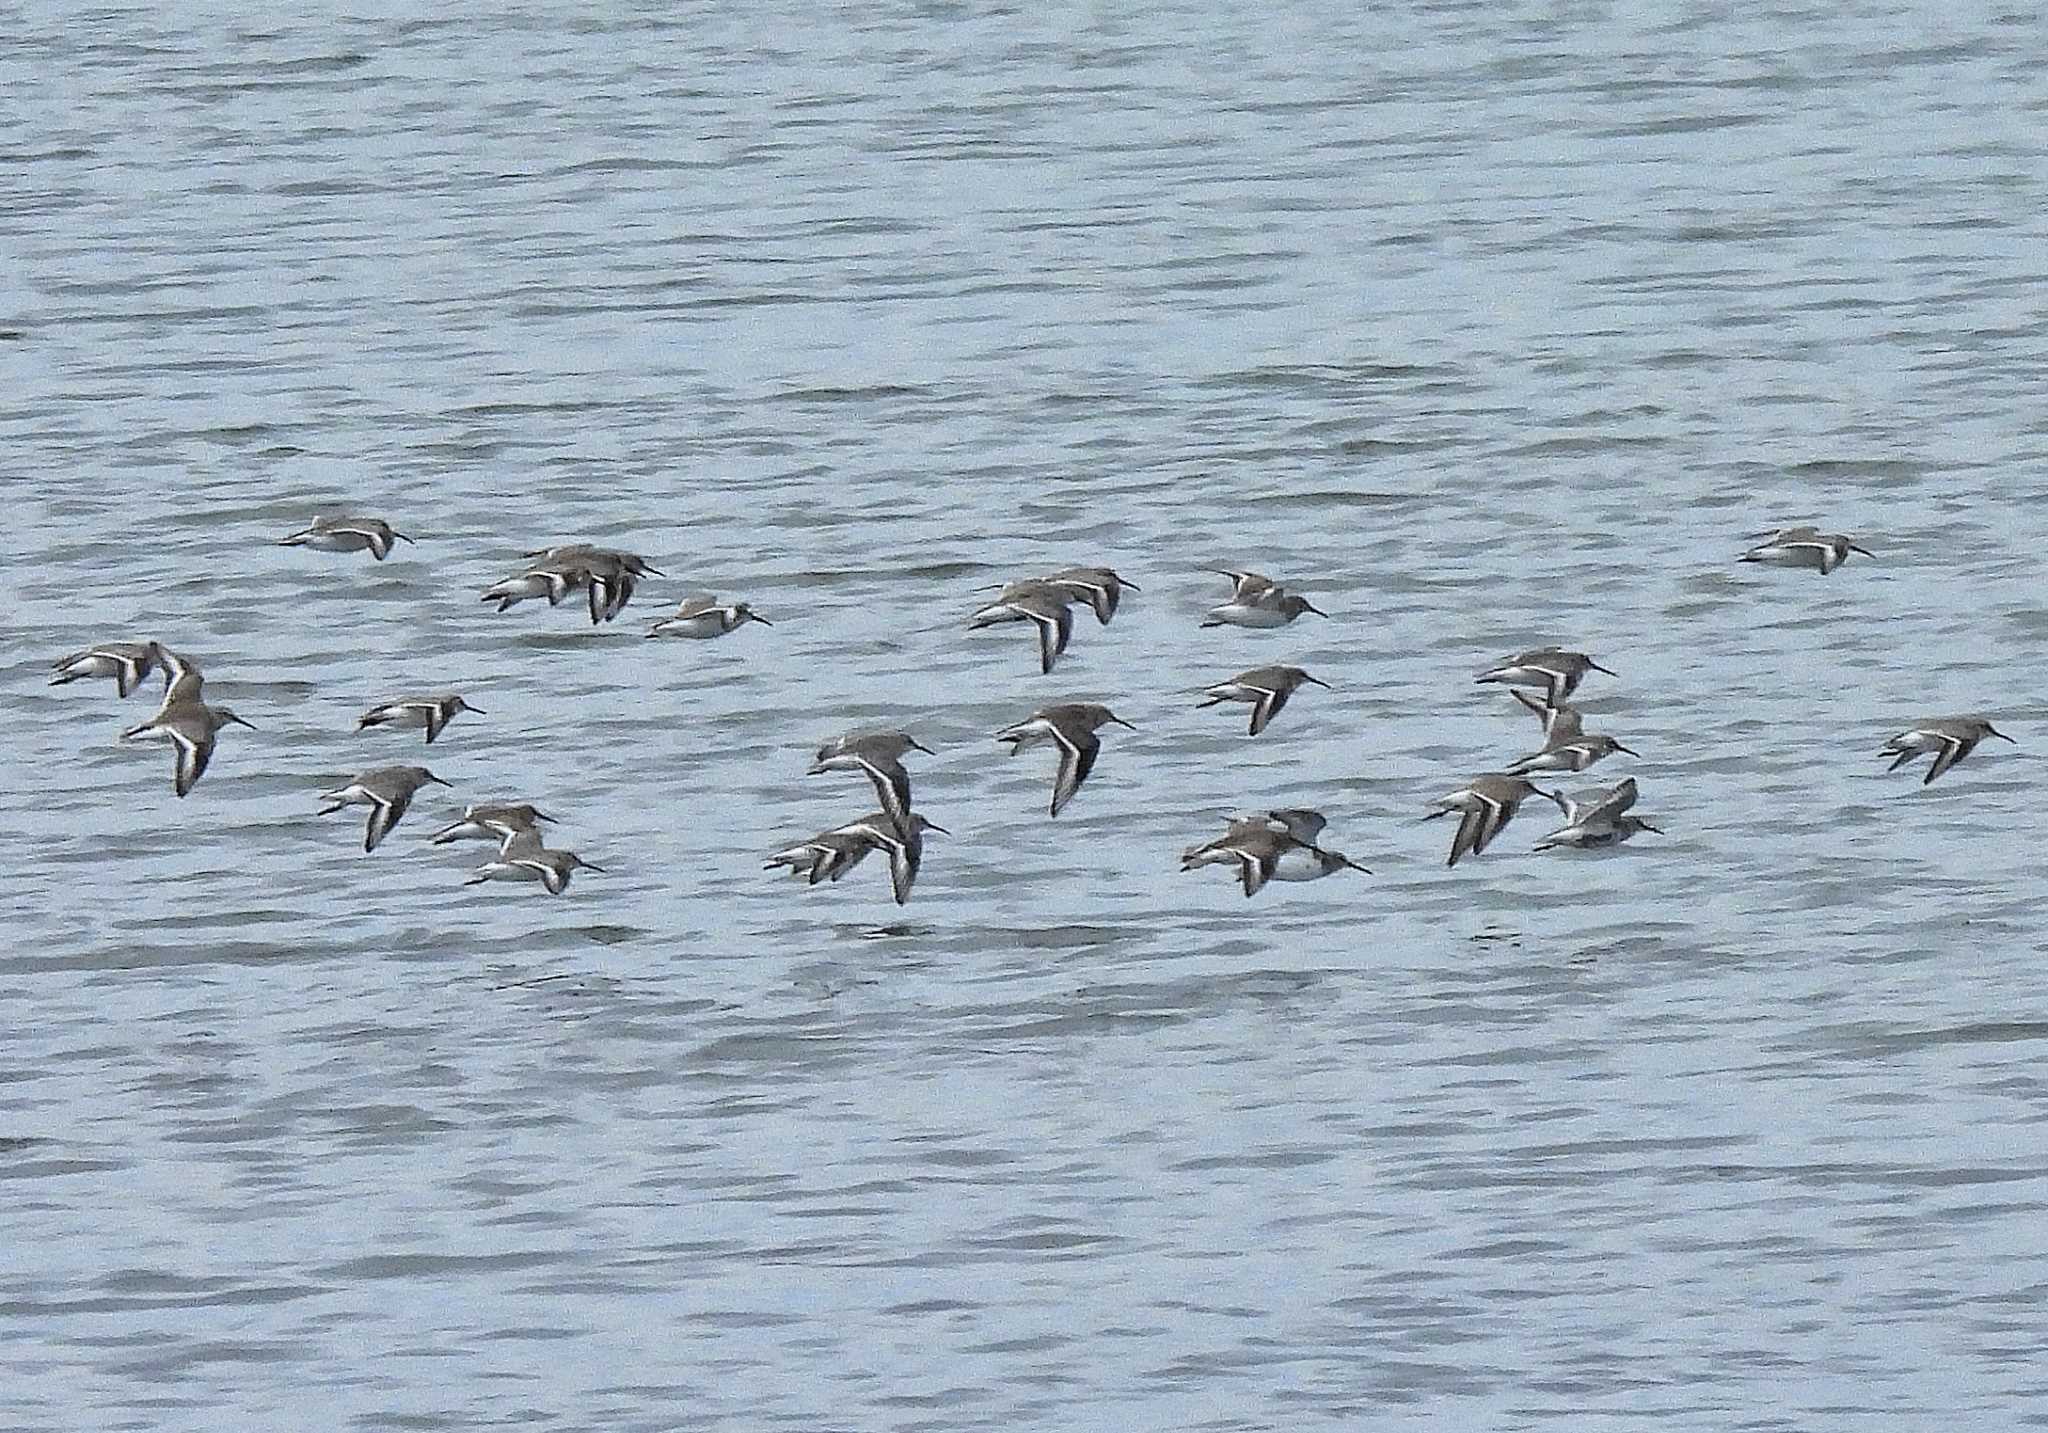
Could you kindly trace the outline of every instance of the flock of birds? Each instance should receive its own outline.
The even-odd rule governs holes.
[[[1477,683],[1503,685],[1542,724],[1542,747],[1445,795],[1424,819],[1459,816],[1446,864],[1483,853],[1533,795],[1557,804],[1564,823],[1537,841],[1535,849],[1608,847],[1660,829],[1635,812],[1636,780],[1570,794],[1537,786],[1532,774],[1583,772],[1613,753],[1637,754],[1611,735],[1585,733],[1583,715],[1569,701],[1588,672],[1616,675],[1583,652],[1542,647],[1478,673]],[[921,864],[925,833],[949,834],[913,809],[907,754],[931,752],[903,731],[864,731],[828,740],[817,749],[809,773],[859,772],[872,783],[879,809],[774,852],[765,864],[814,884],[838,880],[873,851],[886,853],[895,902],[907,903]],[[165,677],[157,714],[121,732],[123,739],[167,741],[175,751],[174,790],[184,798],[205,772],[226,725],[254,726],[226,706],[207,703],[197,663],[154,640],[98,644],[56,662],[51,684],[111,677],[125,699],[155,670]],[[1364,866],[1319,843],[1328,821],[1315,809],[1285,808],[1232,817],[1221,834],[1182,853],[1181,869],[1233,865],[1248,898],[1270,881],[1305,881]],[[637,554],[575,542],[528,552],[521,570],[483,590],[499,612],[543,596],[553,607],[582,591],[593,625],[614,621],[645,577],[664,575]],[[1074,605],[1083,604],[1107,627],[1133,584],[1108,567],[1079,566],[1009,583],[968,619],[970,630],[1028,621],[1036,633],[1040,672],[1049,675],[1074,636]],[[468,881],[538,881],[550,895],[565,892],[575,871],[603,869],[544,841],[550,817],[528,802],[475,803],[429,839],[437,844],[477,839],[497,842],[497,852]],[[1048,815],[1058,817],[1096,767],[1106,726],[1132,726],[1100,703],[1050,704],[993,734],[1015,752],[1044,744],[1059,752]],[[364,851],[375,851],[426,785],[450,785],[422,765],[376,766],[321,796],[321,815],[367,806]],[[1273,630],[1309,613],[1325,616],[1309,599],[1256,572],[1225,570],[1231,596],[1206,614],[1201,625]],[[2012,741],[1981,716],[1926,720],[1892,738],[1882,750],[1894,770],[1921,755],[1933,756],[1922,783],[1932,783],[1988,737]],[[1205,689],[1203,707],[1238,701],[1250,706],[1248,735],[1259,737],[1303,685],[1328,686],[1298,666],[1262,665]],[[1831,573],[1853,554],[1872,555],[1847,537],[1803,525],[1760,534],[1738,560]],[[385,559],[406,536],[378,518],[322,517],[280,544]],[[398,697],[362,713],[357,728],[421,729],[430,745],[459,713],[481,713],[458,693]],[[646,636],[717,639],[749,623],[771,624],[748,606],[693,593]]]

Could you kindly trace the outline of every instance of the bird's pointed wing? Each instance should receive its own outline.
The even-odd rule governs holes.
[[[1483,844],[1480,839],[1486,818],[1484,806],[1475,805],[1460,811],[1460,820],[1446,864],[1454,867],[1464,855],[1478,851]]]
[[[1241,851],[1236,852],[1240,865],[1240,873],[1245,896],[1249,899],[1257,893],[1271,877],[1277,865],[1277,852],[1255,854]]]
[[[1062,579],[1061,586],[1078,593],[1090,606],[1101,625],[1107,625],[1116,613],[1120,594],[1116,586],[1105,578],[1076,574]]]
[[[1935,739],[1941,744],[1923,780],[1923,785],[1930,784],[1951,767],[1967,753],[1968,744],[1956,737],[1943,733],[1934,733]]]
[[[1090,773],[1099,755],[1101,741],[1092,733],[1081,733],[1072,737],[1055,726],[1053,736],[1061,751],[1061,759],[1049,813],[1055,817],[1078,790]]]
[[[1510,691],[1518,702],[1539,718],[1543,725],[1546,741],[1574,739],[1583,733],[1583,716],[1576,709],[1561,703],[1553,704],[1546,700],[1536,698],[1518,689]]]
[[[1634,777],[1628,777],[1602,794],[1598,800],[1583,808],[1576,808],[1567,815],[1571,824],[1585,825],[1612,821],[1635,805],[1639,794]]]
[[[1478,800],[1480,821],[1471,850],[1476,854],[1482,853],[1504,827],[1513,814],[1513,807],[1508,803],[1482,796]]]
[[[921,863],[921,842],[913,837],[887,843],[891,869],[892,890],[896,904],[903,905],[907,903]]]
[[[198,664],[165,647],[162,666],[165,677],[163,705],[167,707],[175,701],[197,698],[203,687],[203,677]]]
[[[387,800],[372,798],[371,811],[366,825],[365,852],[373,851],[404,814],[409,805],[411,797],[409,793]]]
[[[145,655],[141,657],[115,655],[118,696],[125,698],[131,694],[144,678],[153,659]]]
[[[857,762],[874,785],[879,801],[885,812],[901,830],[908,830],[910,821],[911,785],[907,771],[899,760],[885,761],[862,757]]]
[[[1283,687],[1262,688],[1254,706],[1248,734],[1255,736],[1261,733],[1269,723],[1287,703],[1290,693]]]
[[[605,608],[605,620],[610,621],[617,617],[631,599],[636,589],[637,578],[631,571],[622,573],[613,581]]]
[[[815,843],[808,847],[811,862],[807,877],[807,885],[815,886],[828,877],[836,881],[846,861],[847,853],[845,847],[824,843]]]
[[[542,848],[541,838],[538,832],[528,828],[497,828],[500,832],[500,859],[508,861],[529,856]]]
[[[1289,834],[1306,845],[1313,845],[1328,824],[1327,818],[1319,811],[1306,808],[1288,808],[1269,813],[1268,819],[1277,823],[1286,829]]]
[[[1061,604],[1050,614],[1030,613],[1031,620],[1036,624],[1040,647],[1042,674],[1049,674],[1057,657],[1065,651],[1071,637],[1073,620],[1071,608]]]
[[[831,846],[825,873],[828,879],[835,883],[847,872],[859,865],[874,847],[866,841],[851,842],[841,841]]]
[[[215,743],[212,733],[198,735],[175,726],[166,728],[167,735],[176,752],[175,783],[175,794],[182,798],[188,794],[206,770],[211,760]]]

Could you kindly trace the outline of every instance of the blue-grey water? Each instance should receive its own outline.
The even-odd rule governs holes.
[[[0,406],[10,598],[0,1074],[0,1426],[11,1428],[714,1429],[2003,1428],[2047,1423],[2048,983],[2040,875],[2048,357],[2048,32],[2023,8],[1365,5],[1270,6],[518,6],[290,19],[205,8],[13,7],[0,57]],[[1536,745],[1535,723],[1474,672],[1549,640],[1594,651],[1587,723],[1632,745],[1588,777],[1637,776],[1656,835],[1605,856],[1531,851],[1554,813],[1530,807],[1485,855],[1448,870],[1429,802]],[[767,852],[872,807],[859,777],[802,774],[819,739],[875,723],[911,728],[918,805],[945,827],[903,912],[878,859],[815,891],[761,871]],[[172,795],[168,751],[115,739],[154,699],[46,682],[50,662],[94,640],[152,635],[191,655],[243,716],[190,798]],[[1241,895],[1223,868],[1179,874],[1175,857],[1234,808],[1313,804],[1372,872]],[[1026,628],[965,631],[978,586],[1072,562],[1110,562],[1143,588],[1040,677]],[[462,882],[485,848],[424,843],[463,800],[533,798],[593,862],[567,894]],[[661,569],[617,622],[476,598],[535,546],[574,539],[641,551]],[[1057,822],[1046,750],[1004,759],[990,732],[1052,699],[1103,699],[1131,721]],[[318,791],[421,753],[443,778],[374,855]],[[1332,614],[1273,632],[1199,629],[1224,565],[1291,579]],[[1911,720],[1986,711],[2007,731],[1930,788],[1875,753]],[[1875,553],[1828,576],[1734,564],[1750,532],[1800,520],[1850,532]],[[1320,675],[1258,740],[1199,688],[1269,660]],[[417,540],[383,563],[274,545],[317,513],[380,513]],[[667,604],[701,586],[772,618],[713,644],[642,640]],[[353,728],[374,701],[453,686],[479,705],[438,740]]]

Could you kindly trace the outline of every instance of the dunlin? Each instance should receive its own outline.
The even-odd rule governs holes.
[[[747,622],[774,625],[744,602],[720,606],[711,595],[695,594],[682,600],[675,613],[659,622],[647,633],[647,637],[713,638],[728,634]]]
[[[1182,852],[1182,870],[1234,859],[1229,847],[1234,840],[1248,831],[1263,829],[1282,832],[1304,845],[1315,845],[1328,820],[1321,812],[1306,808],[1284,808],[1231,817],[1222,836]]]
[[[1254,831],[1274,831],[1283,829],[1265,813],[1230,818],[1223,834],[1211,840],[1183,850],[1180,869],[1184,872],[1208,865],[1229,863],[1238,860],[1233,846],[1238,839]],[[1307,840],[1313,842],[1311,835]]]
[[[481,595],[482,602],[496,602],[498,612],[503,612],[523,601],[545,597],[555,606],[572,590],[572,581],[581,582],[575,569],[558,569],[551,567],[537,567],[495,583],[486,588]]]
[[[1581,734],[1574,736],[1554,736],[1547,740],[1542,749],[1509,765],[1506,770],[1509,775],[1522,775],[1532,772],[1581,772],[1614,751],[1638,756],[1634,751],[1610,736]]]
[[[1222,851],[1238,863],[1241,882],[1247,899],[1256,894],[1269,880],[1300,881],[1314,880],[1343,869],[1368,870],[1339,852],[1327,850],[1269,826],[1256,826],[1237,830],[1223,838]]]
[[[1236,861],[1248,898],[1270,880],[1302,881],[1316,879],[1340,869],[1368,870],[1341,853],[1321,848],[1315,842],[1327,823],[1320,811],[1292,807],[1233,819],[1222,836],[1182,853],[1182,871],[1206,865]]]
[[[636,579],[650,575],[666,576],[661,570],[654,568],[641,555],[584,542],[573,542],[527,551],[523,556],[537,563],[621,571]]]
[[[1101,625],[1107,626],[1117,612],[1123,591],[1140,591],[1137,585],[1122,577],[1111,568],[1099,566],[1079,566],[1061,569],[1042,579],[1046,584],[1060,589],[1076,600],[1088,603]]]
[[[1987,735],[2011,743],[2013,739],[1996,730],[1989,721],[1976,717],[1950,717],[1925,721],[1891,739],[1879,754],[1897,756],[1887,770],[1894,770],[1921,754],[1934,753],[1934,759],[1923,779],[1923,785],[1930,784],[1956,763],[1968,756]]]
[[[1543,793],[1523,776],[1490,774],[1475,778],[1464,787],[1439,801],[1436,809],[1423,819],[1431,820],[1453,812],[1459,813],[1461,818],[1446,865],[1453,866],[1466,854],[1480,854],[1512,819],[1522,802],[1532,795]]]
[[[1825,576],[1843,563],[1851,552],[1870,557],[1875,556],[1844,535],[1823,533],[1813,526],[1797,526],[1754,535],[1762,540],[1737,558],[1741,562],[1816,569]]]
[[[1233,581],[1233,593],[1228,601],[1210,610],[1200,625],[1205,628],[1228,625],[1259,629],[1269,629],[1289,624],[1304,612],[1329,616],[1306,599],[1254,571],[1218,570]]]
[[[73,654],[54,664],[50,685],[62,685],[85,678],[113,677],[116,681],[118,696],[126,698],[162,661],[162,648],[154,640],[142,643],[124,642],[102,643]]]
[[[1026,747],[1049,742],[1060,748],[1060,762],[1048,813],[1055,818],[1080,787],[1094,767],[1101,747],[1095,731],[1110,722],[1130,728],[1131,724],[1116,716],[1105,706],[1089,703],[1066,703],[1043,707],[1027,718],[995,733],[996,740],[1010,742],[1012,755]]]
[[[1662,835],[1662,830],[1646,820],[1628,813],[1638,798],[1636,782],[1631,776],[1610,788],[1569,796],[1559,792],[1545,792],[1559,806],[1565,817],[1565,825],[1540,839],[1534,849],[1541,850],[1562,846],[1593,848],[1618,844],[1643,831]]]
[[[411,543],[415,540],[397,531],[381,519],[352,516],[321,516],[305,528],[282,539],[279,545],[302,546],[325,552],[354,552],[368,549],[376,560],[383,561],[389,554],[396,539]]]
[[[449,693],[437,695],[405,697],[376,706],[359,717],[358,731],[374,726],[389,726],[401,729],[424,728],[426,743],[431,744],[458,711],[482,715],[482,710],[469,705],[461,695]]]
[[[607,622],[616,617],[633,595],[637,579],[649,575],[664,576],[641,556],[585,543],[570,543],[528,552],[529,565],[521,572],[492,585],[481,594],[484,601],[497,603],[501,612],[522,601],[544,596],[555,606],[576,590],[586,589],[592,623]]]
[[[865,847],[886,852],[890,863],[892,887],[895,903],[906,904],[921,865],[924,832],[951,833],[915,812],[900,826],[886,811],[878,811],[824,833],[817,839],[823,841],[849,839],[862,843]],[[858,863],[860,856],[856,854],[842,859],[840,871]]]
[[[214,752],[217,734],[224,725],[232,723],[254,728],[254,724],[243,719],[226,706],[212,707],[195,696],[167,699],[152,718],[120,733],[124,740],[147,739],[168,741],[175,749],[175,791],[178,798],[186,796],[206,770]]]
[[[1577,687],[1588,671],[1597,671],[1609,675],[1616,675],[1583,653],[1553,648],[1544,648],[1522,653],[1475,677],[1476,682],[1542,686],[1546,689],[1546,705],[1561,706]]]
[[[1071,597],[1065,590],[1043,581],[1031,580],[1009,584],[996,600],[975,612],[969,620],[969,629],[974,630],[1000,623],[1027,620],[1034,624],[1038,637],[1042,674],[1050,674],[1056,658],[1064,652],[1072,635],[1073,618],[1070,606]]]
[[[664,575],[652,567],[640,555],[607,549],[599,549],[579,559],[588,592],[588,605],[593,625],[613,620],[633,596],[638,580],[648,575]]]
[[[557,606],[573,593],[588,586],[589,574],[586,558],[566,549],[571,555],[555,558],[544,555],[552,549],[528,555],[531,560],[518,574],[504,579],[485,590],[482,600],[497,602],[500,612],[522,601],[545,597],[551,606]]]
[[[827,832],[786,848],[770,856],[763,869],[771,870],[786,868],[812,885],[828,879],[835,882],[876,847],[872,842],[863,837]]]
[[[461,818],[433,834],[430,840],[435,844],[446,844],[463,839],[487,839],[497,841],[501,847],[524,834],[538,836],[540,823],[550,823],[555,819],[528,803],[473,803],[466,806]]]
[[[1245,701],[1253,704],[1248,733],[1257,737],[1280,711],[1297,688],[1306,682],[1328,689],[1329,685],[1298,667],[1271,665],[1250,669],[1232,678],[1205,689],[1208,699],[1198,705],[1205,708],[1225,701]]]
[[[882,807],[900,827],[908,827],[911,804],[911,783],[901,758],[910,750],[933,754],[913,738],[899,730],[863,733],[851,733],[822,744],[806,774],[817,774],[838,770],[859,770],[869,777]]]
[[[535,834],[528,833],[507,841],[495,859],[480,866],[463,884],[472,885],[494,880],[540,881],[549,895],[561,895],[567,888],[574,872],[579,869],[605,873],[604,868],[584,860],[573,851],[545,848]]]
[[[365,771],[343,787],[321,794],[320,799],[328,803],[318,814],[330,815],[352,804],[364,804],[372,807],[366,825],[364,851],[372,851],[404,815],[415,793],[425,784],[451,785],[421,766],[386,766]]]

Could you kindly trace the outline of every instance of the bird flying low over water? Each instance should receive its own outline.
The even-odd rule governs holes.
[[[1542,749],[1518,760],[1505,768],[1509,775],[1522,775],[1532,772],[1580,772],[1614,752],[1638,754],[1609,735],[1584,735],[1564,736],[1561,729],[1548,739]]]
[[[416,792],[426,784],[451,785],[421,766],[386,766],[365,771],[340,788],[321,794],[320,799],[327,803],[318,814],[330,815],[353,803],[371,807],[366,825],[364,851],[372,852],[405,814]]]
[[[1118,610],[1124,591],[1141,591],[1137,584],[1122,577],[1113,569],[1102,566],[1078,566],[1061,569],[1038,580],[1068,594],[1073,600],[1086,602],[1094,612],[1100,625],[1107,626]]]
[[[1874,558],[1872,553],[1844,535],[1823,533],[1813,526],[1795,526],[1752,535],[1760,542],[1737,557],[1739,562],[1818,569],[1825,576],[1847,561],[1850,552]]]
[[[1461,815],[1446,864],[1453,867],[1465,854],[1479,855],[1509,823],[1524,800],[1532,795],[1547,794],[1523,777],[1504,773],[1478,776],[1461,789],[1441,799],[1424,820],[1431,820],[1455,812]]]
[[[466,806],[460,819],[436,832],[430,839],[433,844],[443,844],[466,839],[486,839],[498,841],[502,847],[508,842],[527,834],[538,836],[540,823],[552,823],[555,819],[528,803],[473,803]]]
[[[579,542],[559,545],[527,552],[528,565],[520,572],[485,589],[481,601],[495,602],[500,613],[523,601],[543,597],[556,606],[576,590],[586,590],[592,625],[613,620],[632,597],[638,580],[648,575],[665,576],[640,555]]]
[[[772,622],[756,613],[746,601],[722,606],[710,594],[695,594],[682,600],[674,613],[654,625],[646,635],[650,638],[675,637],[703,640],[725,635],[750,622],[773,626]]]
[[[1565,817],[1566,825],[1540,839],[1534,849],[1541,850],[1562,846],[1584,849],[1618,844],[1643,831],[1664,834],[1647,820],[1628,814],[1639,796],[1635,779],[1631,777],[1608,789],[1585,793],[1576,798],[1557,792],[1544,793],[1558,804]]]
[[[127,642],[102,643],[65,657],[54,664],[49,685],[62,685],[86,678],[115,677],[119,697],[127,698],[163,660],[163,650],[158,642],[152,640],[141,643]]]
[[[1329,616],[1306,598],[1254,571],[1217,569],[1218,574],[1231,578],[1233,588],[1230,600],[1209,610],[1200,625],[1205,628],[1227,625],[1257,629],[1271,629],[1289,624],[1305,612]]]
[[[1298,667],[1272,665],[1253,668],[1206,689],[1207,700],[1198,705],[1204,708],[1226,701],[1241,701],[1253,703],[1248,734],[1258,736],[1286,704],[1291,695],[1303,684],[1311,684],[1328,689],[1329,685]]]
[[[491,881],[539,881],[549,895],[559,895],[566,891],[575,871],[581,869],[604,874],[605,868],[584,860],[574,851],[544,848],[537,832],[528,831],[507,839],[496,858],[479,866],[464,884],[473,885]]]
[[[841,770],[859,770],[871,780],[882,808],[901,828],[908,828],[911,803],[911,782],[901,758],[910,750],[933,754],[906,733],[898,731],[853,732],[821,744],[807,773],[812,775]]]
[[[995,733],[995,739],[1011,743],[1011,755],[1031,745],[1051,743],[1060,749],[1060,762],[1048,813],[1055,818],[1086,780],[1098,759],[1101,743],[1096,730],[1109,723],[1132,726],[1104,706],[1091,703],[1067,703],[1043,707],[1029,717]]]
[[[995,601],[988,603],[971,615],[968,629],[975,630],[1005,622],[1030,621],[1037,631],[1042,674],[1050,674],[1056,659],[1066,651],[1073,632],[1072,596],[1066,589],[1050,582],[1033,579],[1012,583],[1005,587]]]
[[[2016,744],[2012,738],[1996,730],[1990,721],[1977,717],[1949,717],[1925,721],[1892,738],[1879,753],[1897,757],[1886,770],[1895,770],[1917,756],[1930,753],[1935,756],[1921,784],[1931,784],[1958,762],[1970,755],[1986,736]]]
[[[829,837],[855,839],[874,849],[886,851],[890,864],[893,899],[900,905],[907,904],[913,884],[921,867],[924,832],[950,833],[915,811],[900,824],[886,812],[879,811],[825,833]]]
[[[1211,864],[1236,862],[1246,898],[1255,895],[1269,880],[1310,881],[1347,868],[1370,874],[1369,870],[1342,853],[1320,847],[1315,841],[1328,822],[1320,812],[1299,807],[1265,812],[1232,820],[1222,836],[1183,852],[1181,868],[1184,872]]]
[[[812,886],[829,879],[834,882],[860,862],[876,845],[862,837],[825,832],[772,854],[764,865],[767,870],[786,868]]]
[[[359,718],[357,731],[376,726],[388,726],[398,729],[424,728],[426,743],[431,744],[458,712],[468,712],[482,716],[482,710],[471,706],[458,694],[449,693],[429,696],[404,697],[373,707]]]
[[[1555,648],[1540,648],[1518,654],[1478,675],[1475,682],[1541,686],[1546,689],[1545,704],[1553,707],[1562,705],[1572,694],[1589,670],[1616,675],[1584,653]]]
[[[768,870],[787,868],[813,886],[826,879],[836,881],[874,850],[886,851],[890,863],[893,898],[898,905],[906,904],[921,866],[924,832],[949,833],[917,812],[900,824],[887,811],[878,811],[773,853],[765,864]]]
[[[255,727],[226,706],[210,706],[195,695],[168,698],[153,717],[120,733],[124,740],[150,739],[168,741],[175,749],[174,793],[179,797],[187,796],[210,765],[220,728],[231,723]]]
[[[413,538],[398,532],[382,519],[355,516],[320,516],[308,526],[281,539],[278,545],[301,546],[325,552],[352,552],[368,550],[376,560],[382,561],[389,555],[395,541],[414,542]]]

